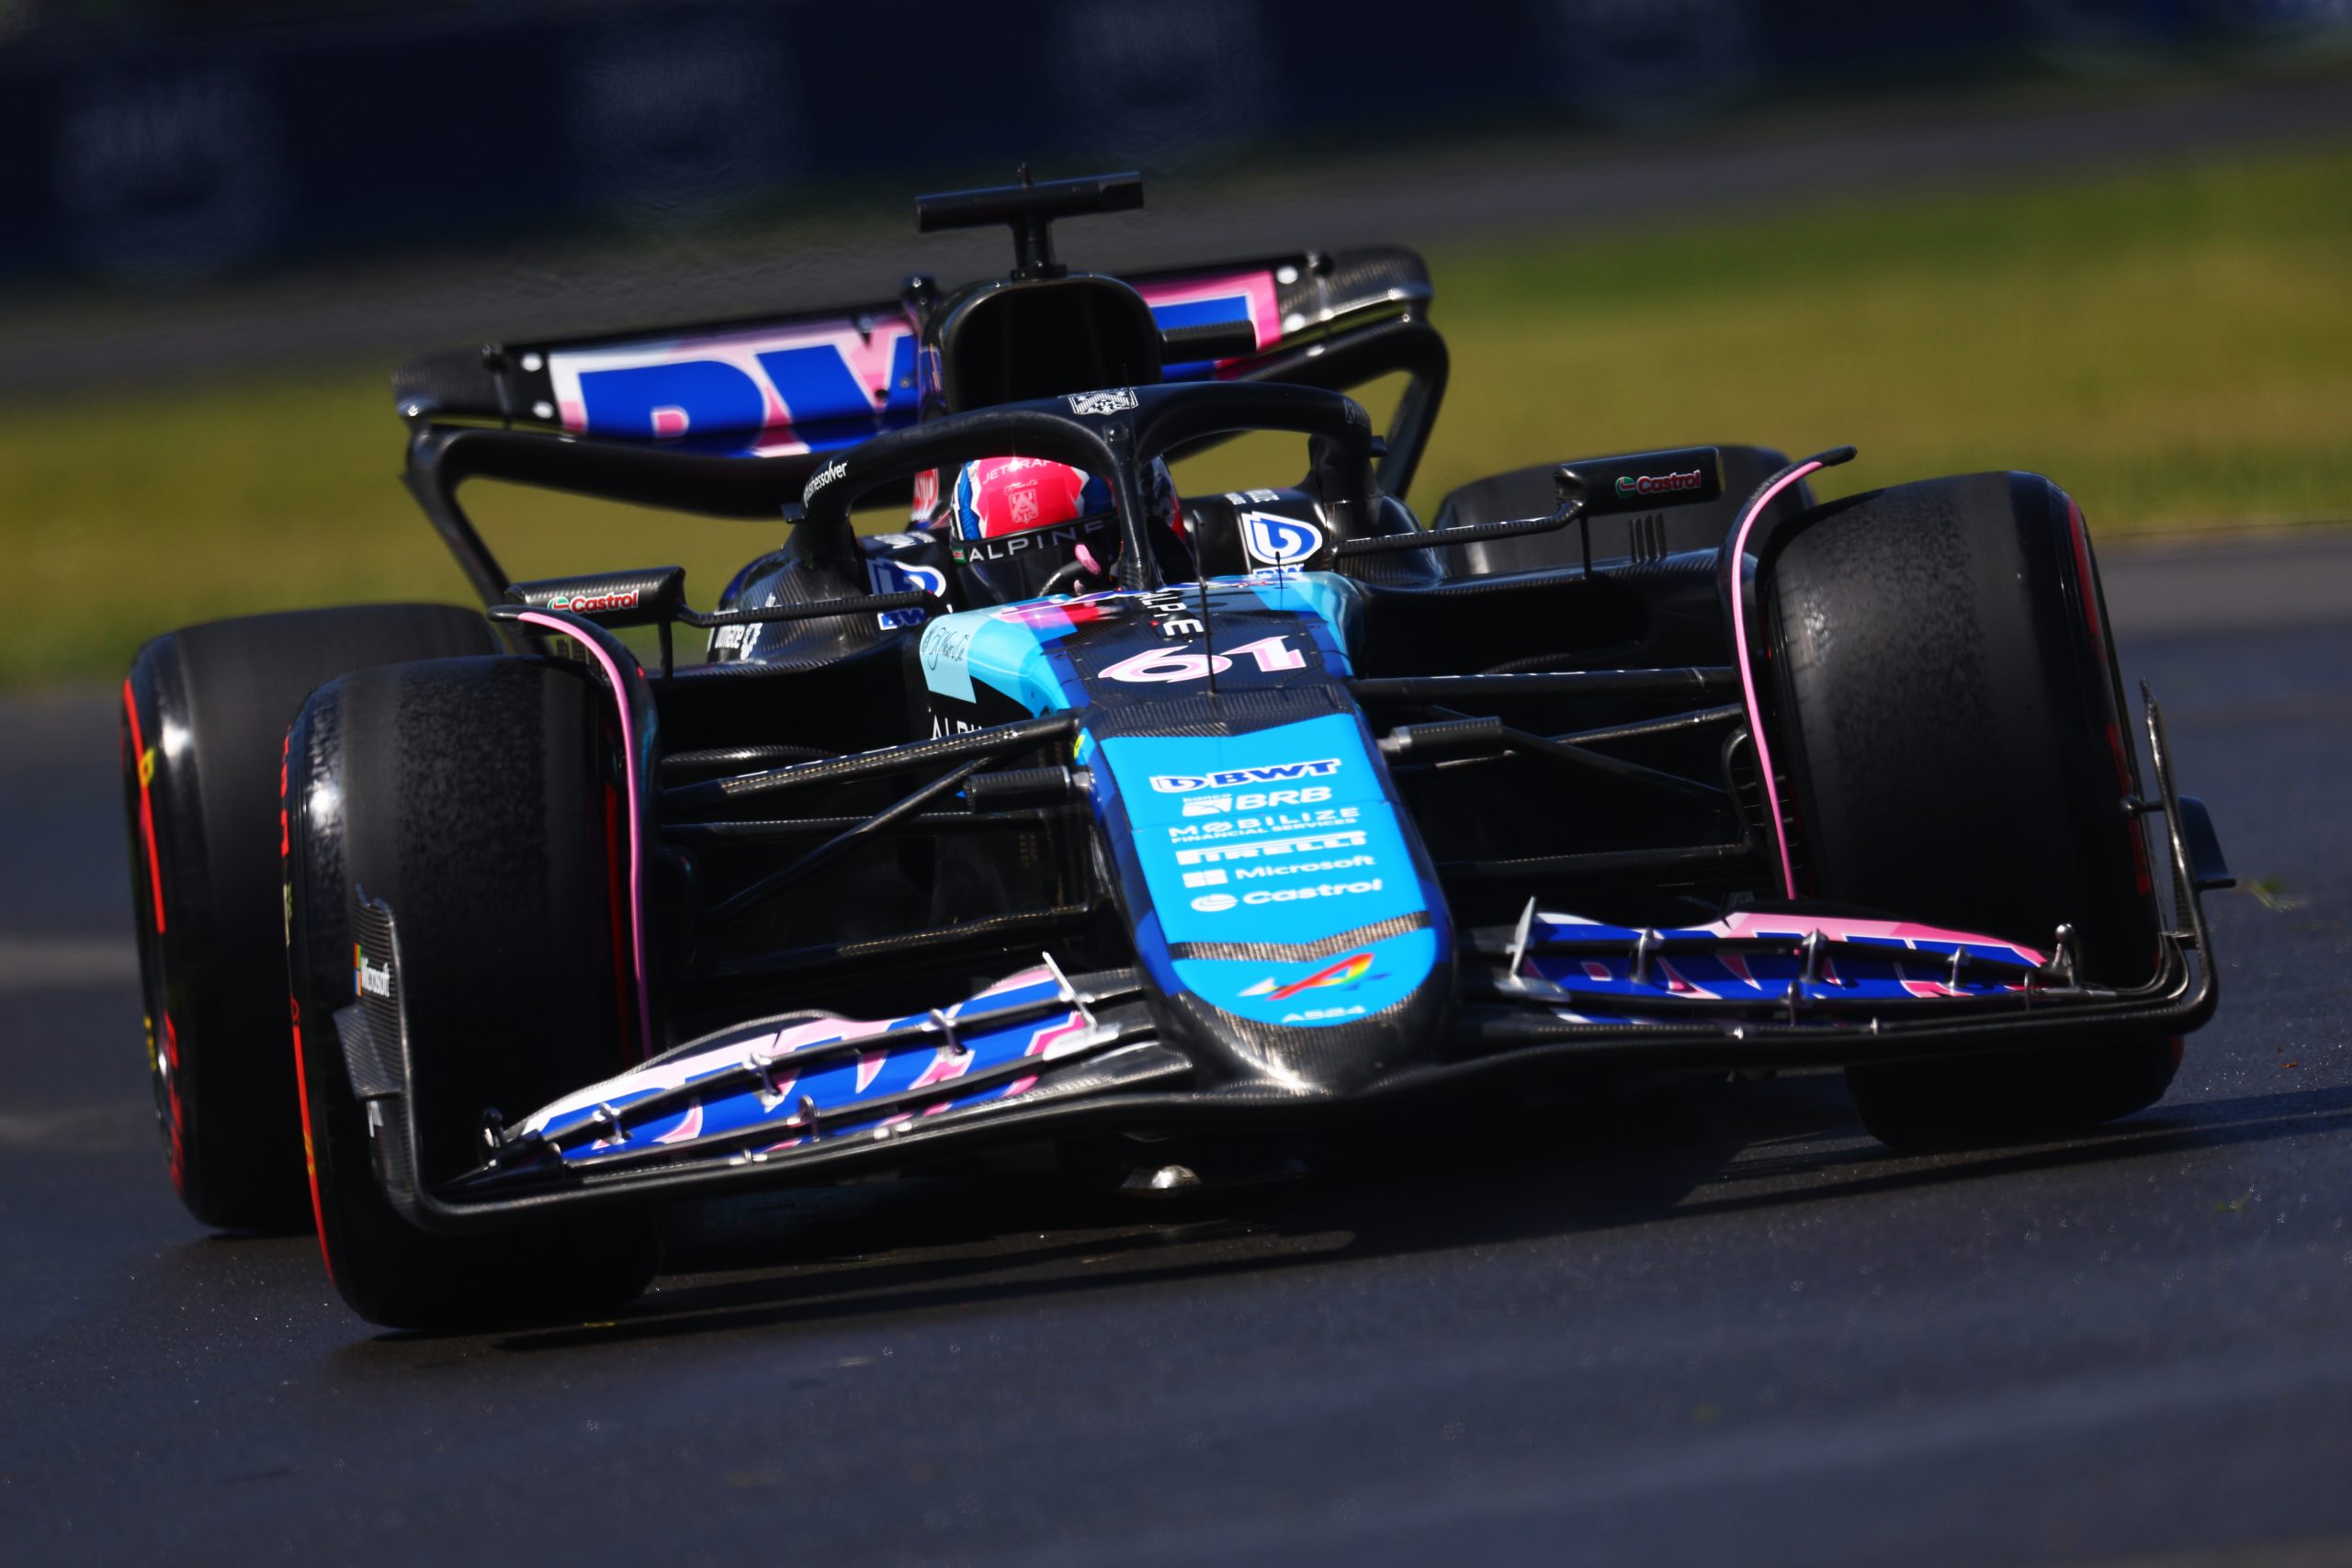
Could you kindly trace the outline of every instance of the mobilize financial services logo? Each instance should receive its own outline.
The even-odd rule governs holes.
[[[1334,758],[1218,772],[1195,775],[1152,775],[1149,781],[1154,791],[1166,794],[1188,794],[1199,790],[1293,781],[1304,778],[1327,776],[1340,770],[1342,761]]]

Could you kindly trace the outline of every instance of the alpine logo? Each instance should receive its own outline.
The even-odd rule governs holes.
[[[844,462],[836,460],[817,471],[809,479],[804,488],[802,500],[805,505],[817,491],[844,477],[846,470]]]
[[[1629,499],[1701,490],[1703,480],[1703,470],[1694,469],[1684,473],[1671,473],[1660,476],[1621,476],[1613,483],[1618,497]]]
[[[1373,953],[1362,952],[1342,959],[1299,980],[1280,986],[1271,976],[1239,993],[1244,998],[1262,997],[1272,1001],[1283,1001],[1301,992],[1313,989],[1351,987],[1365,977],[1374,961]]]
[[[1317,555],[1324,548],[1325,537],[1321,529],[1310,522],[1262,512],[1245,512],[1238,518],[1245,551],[1251,565],[1277,567],[1300,564]]]
[[[1103,415],[1136,409],[1140,401],[1133,389],[1117,389],[1088,393],[1069,395],[1067,400],[1072,413],[1085,415]]]
[[[1200,790],[1284,782],[1335,773],[1342,766],[1340,759],[1329,758],[1314,761],[1216,772],[1196,775],[1151,775],[1149,784],[1156,792],[1169,794],[1188,794]]]

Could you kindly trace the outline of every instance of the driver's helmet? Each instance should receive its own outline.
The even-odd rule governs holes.
[[[999,604],[1038,596],[1048,590],[1074,592],[1101,587],[1113,579],[1121,540],[1110,487],[1104,480],[1069,465],[1038,458],[996,457],[965,464],[939,504],[937,525],[951,536],[953,553],[981,597]],[[1164,463],[1155,459],[1148,477],[1154,510],[1164,515],[1180,539],[1182,536],[1182,513],[1174,484]],[[1081,573],[1066,571],[1075,562]]]

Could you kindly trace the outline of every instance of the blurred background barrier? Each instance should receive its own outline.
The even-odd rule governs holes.
[[[267,5],[219,0],[0,0],[0,270],[183,277],[292,257],[479,243],[526,232],[690,223],[862,185],[1001,173],[1018,159],[1092,159],[1102,148],[1160,173],[1247,154],[1271,157],[1569,117],[1592,125],[1660,127],[1720,112],[1754,95],[1828,79],[1914,85],[2013,68],[2021,61],[2091,73],[2154,57],[2300,51],[2342,41],[2352,17],[2342,0],[1354,0],[1343,6],[1252,1],[901,0],[886,8],[834,4]]]
[[[1862,448],[1832,492],[1992,467],[2042,470],[2080,497],[2100,536],[2352,519],[2352,6],[2346,0],[1374,0],[1340,7],[1240,0],[970,4],[311,4],[249,0],[0,0],[0,549],[26,609],[0,622],[0,686],[107,680],[144,637],[194,619],[334,602],[468,595],[402,489],[388,372],[424,348],[718,318],[887,296],[909,270],[960,282],[1006,265],[1001,234],[914,235],[911,194],[1004,179],[1023,160],[1046,175],[1141,167],[1149,209],[1069,227],[1064,257],[1102,271],[1392,241],[1428,254],[1455,375],[1413,502],[1493,471],[1570,456],[1717,441]],[[700,604],[776,531],[493,488],[468,500],[517,576],[680,561]],[[1244,444],[1182,478],[1194,491],[1280,479]]]

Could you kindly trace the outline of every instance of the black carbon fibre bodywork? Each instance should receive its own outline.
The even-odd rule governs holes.
[[[1935,891],[1927,861],[1871,881],[1834,823],[1849,815],[1931,840],[1955,819],[1951,758],[1883,799],[1857,765],[1928,721],[1887,706],[1905,635],[1921,669],[1954,659],[1998,595],[1932,549],[1858,541],[1850,556],[1952,587],[1951,614],[1874,629],[1890,649],[1792,683],[1791,663],[1865,619],[1851,606],[1813,616],[1785,552],[1884,498],[1815,504],[1806,479],[1850,448],[1793,465],[1759,447],[1694,446],[1572,459],[1464,486],[1425,528],[1402,501],[1448,375],[1424,268],[1403,250],[1288,258],[1120,280],[1061,268],[1044,221],[1126,197],[1116,180],[962,194],[929,209],[942,222],[1009,221],[1021,245],[1012,277],[880,304],[711,328],[785,387],[817,344],[871,369],[898,344],[910,380],[871,381],[856,440],[760,413],[757,430],[722,428],[684,374],[647,394],[648,440],[598,431],[582,365],[671,377],[640,333],[418,362],[401,380],[413,488],[540,690],[548,651],[575,653],[610,720],[568,765],[611,784],[602,880],[598,997],[568,991],[574,1036],[617,1025],[642,1060],[530,1110],[461,1124],[435,1052],[498,1050],[514,1020],[472,1038],[446,1003],[466,961],[431,893],[405,885],[354,889],[341,918],[388,977],[333,1016],[347,1085],[381,1133],[372,1177],[403,1221],[424,1231],[493,1228],[557,1211],[960,1158],[1014,1144],[1296,1122],[1552,1072],[1860,1065],[2170,1039],[2210,1015],[2217,995],[2199,897],[2226,876],[2200,808],[2178,796],[2148,704],[2154,792],[2142,788],[2078,511],[2048,480],[2016,474],[1930,481],[1911,500],[2019,539],[2029,628],[1990,685],[2052,688],[2018,709],[2051,772],[2045,837],[2105,835],[2097,875],[2009,904]],[[501,478],[788,527],[699,613],[674,567],[508,583],[455,499],[470,477]],[[899,503],[969,462],[1007,456],[1069,465],[1102,482],[1110,510],[1028,536],[857,531],[857,506]],[[1237,434],[1271,430],[1305,437],[1308,471],[1166,510],[1159,465]],[[1088,592],[996,600],[972,554],[1089,546]],[[349,739],[304,759],[311,788],[365,795],[401,765]],[[415,724],[497,681],[416,670]],[[1384,434],[1343,389],[1401,372],[1408,384]],[[1154,314],[1227,286],[1246,316],[1191,324]],[[674,667],[674,625],[712,632],[707,663]],[[329,693],[307,734],[331,737],[343,699],[391,675]],[[616,634],[652,627],[658,660]],[[572,932],[553,907],[522,916]]]

